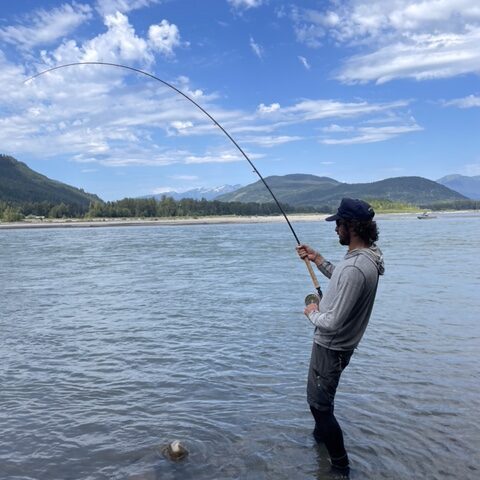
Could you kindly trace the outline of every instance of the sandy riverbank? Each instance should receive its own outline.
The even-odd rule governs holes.
[[[165,226],[188,225],[231,224],[272,223],[286,222],[282,215],[272,216],[231,216],[188,217],[166,218],[106,218],[90,220],[82,219],[55,219],[33,220],[24,220],[20,222],[0,223],[0,230],[5,229],[71,228],[121,227],[136,226]],[[289,214],[288,218],[293,223],[299,222],[322,221],[329,215],[323,214]],[[405,217],[414,217],[421,213],[404,212],[400,213],[380,213],[376,215],[376,219],[383,219]],[[455,215],[478,216],[480,212],[471,211],[439,212],[435,212],[434,216],[446,216]]]
[[[20,222],[0,223],[0,229],[53,228],[119,227],[130,226],[164,226],[187,225],[230,224],[263,223],[276,223],[286,221],[282,215],[276,216],[220,216],[198,217],[166,218],[109,218],[89,220],[81,219],[55,219],[33,220],[25,220]],[[323,214],[293,214],[287,216],[291,222],[317,221],[324,220],[327,215]]]

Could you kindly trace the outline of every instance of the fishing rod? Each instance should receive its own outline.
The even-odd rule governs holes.
[[[30,82],[36,78],[53,71],[69,67],[83,65],[100,65],[120,68],[132,71],[144,75],[153,79],[172,89],[194,105],[208,117],[227,137],[240,152],[250,165],[268,190],[286,221],[298,245],[302,244],[301,243],[288,218],[284,210],[264,178],[244,151],[223,126],[207,111],[203,107],[182,91],[168,82],[152,74],[133,67],[115,63],[95,61],[89,61],[85,62],[75,62],[66,64],[58,65],[40,72],[26,79],[24,83]],[[306,256],[304,260],[315,288],[320,298],[322,297],[322,293],[320,285],[309,260]]]

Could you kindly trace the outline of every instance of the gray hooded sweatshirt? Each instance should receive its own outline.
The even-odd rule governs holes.
[[[373,308],[378,282],[378,277],[384,273],[384,265],[382,253],[379,248],[374,245],[368,248],[356,249],[348,252],[342,261],[336,266],[325,260],[319,267],[320,271],[331,280],[317,311],[310,313],[308,317],[312,324],[316,327],[314,339],[317,344],[333,350],[347,351],[355,349],[359,343],[366,329]]]

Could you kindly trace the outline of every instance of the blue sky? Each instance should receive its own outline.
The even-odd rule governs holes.
[[[45,175],[97,194],[106,200],[226,184],[250,184],[258,179],[242,156],[212,122],[180,96],[156,82],[124,70],[100,66],[72,67],[56,71],[24,84],[25,78],[58,64],[87,61],[106,61],[143,69],[171,83],[195,99],[223,125],[249,155],[263,176],[305,173],[331,177],[344,182],[369,182],[396,176],[420,175],[434,180],[451,173],[480,175],[480,5],[478,0],[348,0],[284,2],[280,0],[145,0],[47,1],[19,0],[3,3],[0,24],[0,152],[10,154]]]

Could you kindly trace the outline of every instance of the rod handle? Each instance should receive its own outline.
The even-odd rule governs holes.
[[[319,290],[320,287],[319,284],[318,280],[313,269],[310,261],[307,256],[306,258],[305,256],[304,260],[308,270],[311,278],[314,285],[315,289]]]

